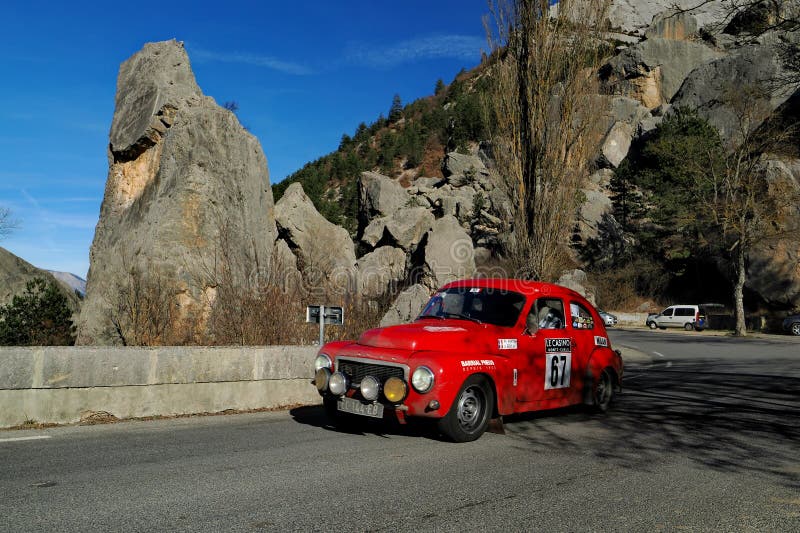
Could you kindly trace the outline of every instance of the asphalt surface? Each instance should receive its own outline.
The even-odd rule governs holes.
[[[506,418],[506,435],[488,434],[467,445],[443,442],[430,429],[369,423],[347,432],[330,427],[318,406],[279,412],[0,432],[0,531],[179,531],[334,530],[649,531],[800,531],[800,338],[734,339],[703,334],[612,330],[612,342],[639,351],[626,362],[625,388],[607,415],[591,415],[577,408]]]

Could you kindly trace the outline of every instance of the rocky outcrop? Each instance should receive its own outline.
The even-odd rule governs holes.
[[[86,297],[78,327],[78,344],[105,344],[121,341],[111,322],[132,292],[132,280],[142,286],[156,283],[173,322],[182,321],[185,327],[202,330],[209,306],[221,282],[244,286],[255,272],[269,267],[277,234],[273,216],[273,205],[266,160],[257,139],[243,128],[234,114],[204,95],[197,85],[183,44],[174,40],[149,44],[121,65],[117,83],[116,106],[110,134],[108,180],[91,251]]]
[[[320,288],[327,287],[344,288],[349,287],[354,271],[356,260],[353,241],[346,230],[330,222],[318,213],[312,202],[304,192],[300,183],[294,183],[287,188],[275,207],[275,218],[280,236],[294,253],[298,261],[298,267],[302,273],[309,287]]]
[[[12,302],[14,296],[23,294],[28,282],[36,278],[41,278],[48,282],[56,282],[61,292],[67,299],[69,307],[74,313],[80,309],[80,301],[73,290],[65,283],[59,281],[50,273],[34,266],[4,248],[0,247],[0,305],[6,305]]]
[[[614,0],[610,8],[608,17],[611,27],[625,33],[642,35],[650,28],[655,17],[675,7],[683,9],[692,8],[692,16],[700,28],[708,27],[713,29],[724,18],[723,13],[724,5],[720,2],[698,2],[694,0]]]
[[[387,246],[383,246],[361,257],[357,263],[357,288],[359,294],[369,299],[376,299],[381,297],[405,278],[406,268],[406,254],[404,250]]]
[[[409,322],[418,316],[427,302],[430,298],[431,292],[428,288],[421,284],[416,284],[401,292],[385,314],[380,323],[381,327],[389,326]]]
[[[373,172],[363,172],[359,181],[359,207],[361,220],[367,220],[377,216],[382,217],[388,216],[405,206],[408,201],[408,196],[402,186],[396,181],[386,176]]]
[[[606,136],[601,148],[602,161],[615,168],[619,166],[623,159],[627,156],[634,133],[633,129],[630,125],[623,122],[616,122]]]
[[[428,236],[427,243],[425,247],[425,264],[430,272],[435,286],[440,286],[457,279],[472,277],[475,273],[474,248],[471,238],[461,226],[456,218],[449,214],[436,221]]]

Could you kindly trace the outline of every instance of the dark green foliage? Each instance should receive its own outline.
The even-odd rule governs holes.
[[[69,308],[67,298],[59,289],[55,281],[48,282],[41,278],[35,278],[26,284],[25,293],[15,296],[10,304],[0,307],[0,345],[15,346],[38,345],[74,345],[74,335],[71,317],[72,312]]]
[[[403,115],[403,107],[401,99],[399,95],[395,94],[391,105],[388,117],[388,122],[393,123],[399,120]]]
[[[445,84],[441,78],[437,80],[434,90],[434,94],[437,96],[441,94],[445,89],[446,88]]]

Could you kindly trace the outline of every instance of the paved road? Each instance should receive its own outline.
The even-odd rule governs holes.
[[[328,426],[319,408],[311,407],[284,412],[22,431],[0,433],[0,531],[124,531],[389,530],[579,530],[800,531],[800,426],[800,345],[792,339],[746,340],[659,332],[614,330],[612,341],[639,349],[649,356],[628,364],[625,390],[609,414],[597,417],[572,409],[507,419],[506,435],[488,434],[476,442],[458,445],[440,441],[425,429],[366,424],[363,431],[341,432]],[[47,437],[39,440],[8,440],[22,437]]]

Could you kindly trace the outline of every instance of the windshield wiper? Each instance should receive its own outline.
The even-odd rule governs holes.
[[[444,315],[448,317],[454,317],[458,318],[472,321],[478,324],[482,324],[482,323],[479,319],[462,314],[461,313],[445,312]]]

